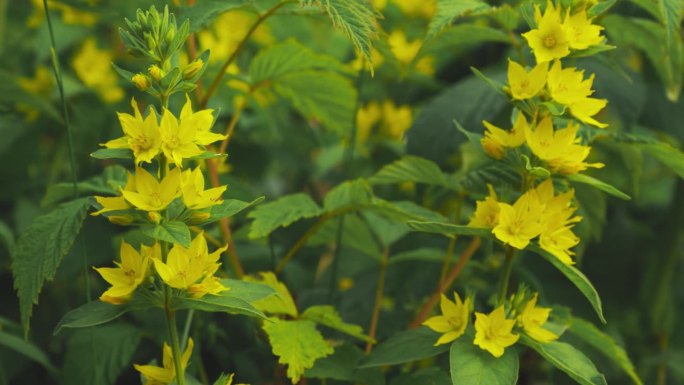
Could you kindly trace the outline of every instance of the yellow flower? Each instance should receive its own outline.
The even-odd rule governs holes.
[[[526,334],[535,340],[544,343],[550,342],[557,339],[559,336],[543,327],[546,322],[552,310],[551,308],[536,307],[538,296],[536,292],[533,297],[526,304],[523,310],[517,318],[517,322],[521,326]]]
[[[168,110],[164,109],[161,120],[160,127],[161,139],[162,143],[161,148],[164,155],[176,165],[181,168],[183,159],[193,157],[202,154],[203,150],[199,148],[195,141],[198,127],[186,122],[179,122],[177,118]]]
[[[454,302],[450,301],[443,293],[441,296],[441,300],[440,304],[442,315],[431,317],[422,324],[439,333],[442,333],[435,346],[448,343],[454,341],[464,333],[469,321],[470,305],[470,299],[468,298],[463,302],[459,296],[458,293],[454,292]]]
[[[124,97],[124,93],[117,83],[117,76],[111,68],[112,56],[110,52],[106,50],[98,50],[95,38],[87,38],[72,60],[72,66],[79,79],[87,86],[98,92],[104,101],[111,103],[117,102]]]
[[[475,313],[476,318],[475,325],[476,334],[474,340],[474,344],[487,351],[497,358],[502,356],[506,347],[513,345],[519,339],[519,335],[511,333],[516,321],[507,319],[505,316],[504,305],[497,308],[488,315],[481,313]]]
[[[416,16],[425,18],[430,19],[433,17],[436,10],[436,4],[434,0],[391,0],[395,5],[399,7],[402,12],[407,15]]]
[[[180,114],[179,131],[189,131],[193,128],[196,130],[195,135],[193,140],[195,144],[202,146],[208,145],[217,141],[226,139],[227,136],[211,132],[211,128],[214,122],[213,111],[212,109],[207,109],[193,112],[192,108],[192,104],[188,95],[186,93],[186,102],[183,107]]]
[[[211,27],[198,32],[198,39],[202,50],[211,49],[211,54],[209,58],[210,63],[216,63],[225,62],[245,37],[256,19],[255,15],[248,12],[238,10],[224,13],[216,19]],[[273,44],[274,38],[267,24],[261,24],[253,33],[251,40],[261,45]]]
[[[477,201],[475,213],[468,224],[471,227],[482,227],[493,228],[498,224],[498,220],[500,208],[496,193],[491,185],[488,183],[489,195],[482,201]]]
[[[541,63],[564,57],[570,53],[566,27],[561,21],[561,13],[560,6],[557,10],[549,0],[544,13],[542,17],[538,5],[535,5],[535,18],[537,22],[537,28],[526,33],[522,34],[532,49],[537,63]]]
[[[402,139],[406,131],[411,127],[412,121],[412,112],[411,107],[407,105],[401,106],[397,106],[390,100],[384,100],[382,107],[382,111],[383,123],[381,127],[381,133],[388,137],[398,140]]]
[[[139,90],[144,91],[148,89],[149,89],[150,85],[151,85],[149,80],[148,79],[145,75],[141,73],[136,73],[131,79],[132,82]]]
[[[160,211],[164,209],[179,195],[180,189],[180,168],[175,168],[169,172],[164,179],[160,182],[152,175],[142,168],[136,167],[135,178],[135,183],[136,191],[123,189],[122,194],[125,199],[136,208],[147,211]]]
[[[24,77],[19,77],[18,82],[19,86],[26,92],[36,95],[48,95],[53,86],[54,75],[53,75],[51,70],[47,67],[43,65],[39,65],[35,70],[34,77],[30,78]]]
[[[390,33],[388,37],[388,41],[391,50],[399,62],[406,66],[413,62],[420,50],[423,43],[423,40],[417,39],[409,42],[403,31],[395,30]],[[428,57],[423,57],[415,63],[414,68],[419,72],[428,75],[434,74],[434,68],[432,64],[432,59]]]
[[[191,171],[190,170],[186,171],[181,174],[181,188],[183,201],[186,207],[193,209],[200,209],[209,207],[223,202],[222,196],[227,188],[225,185],[220,187],[204,190],[205,182],[203,174],[199,167]]]
[[[131,205],[127,202],[123,196],[111,197],[95,196],[97,203],[101,205],[101,209],[95,212],[91,213],[92,216],[96,216],[113,211],[126,210],[131,208]],[[108,215],[108,219],[113,223],[125,225],[130,223],[133,219],[132,217],[125,215]],[[136,191],[134,176],[129,172],[125,188],[123,189],[131,191]]]
[[[586,49],[591,46],[600,44],[604,38],[600,34],[603,27],[596,25],[590,23],[592,19],[588,18],[586,10],[584,9],[571,16],[567,13],[564,23],[567,31],[568,43],[571,49],[580,50]]]
[[[591,88],[593,83],[594,76],[593,74],[587,79],[583,79],[584,71],[578,71],[573,67],[562,69],[560,60],[556,60],[548,71],[547,88],[552,99],[557,102],[566,105],[570,105],[591,95],[593,92]]]
[[[607,124],[599,122],[593,118],[593,117],[607,105],[607,100],[586,97],[569,105],[569,111],[574,117],[583,122],[602,128],[607,127]]]
[[[525,131],[528,124],[523,114],[519,113],[513,126],[510,132],[493,125],[486,121],[482,121],[486,128],[484,136],[481,140],[481,143],[485,152],[494,158],[499,160],[503,158],[505,149],[518,147],[525,142]]]
[[[583,171],[590,167],[599,168],[605,166],[601,163],[588,163],[584,162],[591,150],[591,147],[579,144],[580,139],[577,135],[578,125],[572,122],[568,123],[568,127],[554,131],[551,117],[547,116],[543,118],[534,131],[528,126],[525,133],[528,146],[535,156],[546,162],[550,169],[555,172],[566,175],[573,174]]]
[[[548,179],[535,189],[540,200],[545,206],[542,220],[544,228],[539,238],[539,243],[542,248],[553,255],[566,265],[573,265],[572,257],[574,254],[570,249],[578,244],[580,240],[571,230],[575,223],[580,221],[581,217],[573,215],[576,209],[571,203],[574,196],[574,189],[559,195],[554,195],[552,180]]]
[[[108,148],[131,148],[137,165],[143,162],[151,163],[152,159],[159,154],[161,147],[161,137],[156,114],[151,108],[147,116],[143,119],[142,115],[134,98],[130,101],[135,115],[124,113],[117,113],[124,135],[123,137],[111,140],[103,145]]]
[[[519,64],[509,59],[508,64],[508,81],[512,98],[518,100],[523,100],[531,98],[537,95],[545,86],[548,69],[548,62],[538,63],[529,73]]]
[[[168,385],[176,379],[176,370],[171,347],[164,342],[163,351],[162,367],[151,365],[142,365],[134,364],[134,368],[141,373],[145,380],[145,385]],[[194,346],[193,338],[189,338],[187,346],[181,357],[181,364],[182,368],[186,368]]]
[[[495,236],[502,242],[518,249],[522,250],[529,244],[530,240],[539,235],[543,229],[541,222],[541,216],[544,206],[539,200],[537,194],[533,191],[528,191],[519,197],[517,201],[512,205],[504,203],[499,203],[500,210],[499,215],[499,221],[492,231]]]
[[[218,269],[220,265],[219,260],[221,253],[225,251],[227,247],[221,248],[210,254],[203,233],[199,233],[192,241],[189,250],[179,245],[175,245],[168,254],[166,264],[160,259],[153,260],[157,273],[166,284],[174,288],[188,291],[194,298],[199,298],[207,294],[217,294],[228,289],[221,284],[213,275]]]
[[[95,268],[105,281],[113,285],[100,296],[100,300],[113,304],[120,304],[126,302],[132,295],[135,290],[143,281],[148,275],[151,258],[160,257],[161,253],[160,245],[156,244],[152,247],[142,246],[140,254],[129,244],[122,242],[120,250],[120,263],[115,262],[117,268]]]
[[[380,105],[376,101],[371,101],[364,107],[358,109],[357,116],[357,138],[360,143],[365,143],[367,140],[376,124],[382,119],[382,113]]]

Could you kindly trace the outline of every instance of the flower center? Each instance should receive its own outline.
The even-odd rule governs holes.
[[[180,140],[177,135],[176,137],[175,135],[170,137],[166,140],[166,144],[168,148],[174,149],[179,146],[180,142]]]
[[[545,48],[551,49],[551,48],[555,47],[556,43],[557,43],[556,38],[556,37],[552,35],[548,35],[544,37],[542,42]]]

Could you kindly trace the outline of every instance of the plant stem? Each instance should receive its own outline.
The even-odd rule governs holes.
[[[380,269],[377,287],[376,286],[375,300],[372,312],[371,320],[369,328],[369,337],[374,340],[377,333],[377,328],[383,296],[389,253],[389,248],[385,247],[380,265]],[[366,353],[370,353],[374,343],[369,341],[367,344],[365,349]]]
[[[231,139],[236,126],[239,119],[243,111],[246,106],[248,95],[245,95],[233,114],[232,118],[227,126],[225,134],[227,138],[223,140],[220,146],[218,153],[222,154],[226,153],[229,142]]]
[[[440,282],[444,281],[445,277],[446,277],[451,259],[452,259],[457,237],[453,237],[450,241],[445,258],[443,263],[439,281]]]
[[[300,248],[304,246],[311,236],[313,236],[315,233],[331,216],[326,214],[320,217],[318,221],[307,230],[288,251],[276,268],[275,271],[276,274],[280,274],[286,265],[289,261],[296,253]]]
[[[444,293],[453,283],[460,274],[469,260],[482,243],[479,237],[474,237],[461,254],[457,262],[443,281],[439,282],[438,287],[426,303],[421,309],[419,313],[412,323],[408,326],[411,328],[415,328],[419,326],[423,323],[439,300],[442,293]]]
[[[262,14],[260,14],[258,18],[248,31],[244,38],[240,42],[236,48],[224,63],[209,87],[206,93],[199,103],[201,109],[206,108],[209,100],[218,87],[226,71],[230,65],[236,58],[238,54],[243,48],[251,36],[262,23],[279,9],[285,5],[294,1],[289,0],[287,1],[283,1],[275,5]]]
[[[182,336],[181,341],[181,350],[184,350],[186,348],[191,326],[193,319],[194,313],[194,309],[190,309],[187,314],[186,321],[184,327]]]
[[[513,263],[515,250],[511,245],[507,246],[504,264],[504,270],[503,270],[500,282],[498,299],[496,304],[500,305],[504,302],[508,289]]]
[[[179,385],[185,385],[184,369],[182,366],[181,357],[182,353],[180,347],[175,317],[175,311],[171,310],[167,305],[165,310],[170,340],[176,375],[176,383]],[[170,291],[169,286],[164,287]]]

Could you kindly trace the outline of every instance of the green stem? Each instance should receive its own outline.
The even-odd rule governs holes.
[[[175,318],[175,311],[171,310],[167,307],[165,310],[172,352],[173,356],[176,375],[176,383],[179,385],[185,385],[184,369],[182,365],[181,358],[182,353],[180,347],[178,335]],[[165,288],[169,291],[171,290],[167,285]]]
[[[371,339],[375,340],[383,296],[386,277],[386,272],[388,264],[389,252],[389,248],[385,247],[380,265],[380,269],[379,274],[377,288],[376,286],[375,300],[372,312],[368,335]],[[373,346],[373,342],[369,341],[366,346],[365,353],[370,353]]]
[[[186,321],[184,327],[181,341],[182,343],[181,349],[185,349],[189,336],[190,330],[194,315],[194,309],[190,309],[187,314]]]
[[[507,294],[513,263],[515,250],[512,246],[507,246],[504,264],[504,268],[502,274],[500,282],[498,299],[497,304],[499,305],[503,304]]]

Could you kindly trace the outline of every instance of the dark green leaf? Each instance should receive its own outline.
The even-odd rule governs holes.
[[[436,9],[436,13],[429,25],[427,36],[429,38],[435,35],[445,28],[451,25],[456,18],[483,11],[490,9],[490,6],[485,2],[478,0],[437,0]]]
[[[363,329],[357,325],[347,323],[343,321],[335,308],[329,305],[310,306],[302,313],[301,318],[310,320],[354,337],[367,342],[375,342],[372,338],[363,333]]]
[[[89,155],[92,157],[98,159],[133,159],[133,153],[128,149],[118,149],[102,148],[104,149],[99,149]]]
[[[4,346],[9,349],[26,357],[38,363],[48,370],[52,374],[57,374],[58,372],[56,368],[51,363],[48,356],[39,348],[31,343],[19,337],[0,330],[0,346]]]
[[[182,297],[174,297],[171,302],[171,307],[176,310],[185,309],[193,309],[208,312],[223,312],[231,314],[237,314],[266,319],[264,314],[249,303],[239,298],[235,297],[229,295],[228,291],[215,295],[206,295],[200,298]]]
[[[605,378],[596,368],[594,364],[581,352],[568,343],[558,341],[554,341],[546,343],[540,343],[522,334],[520,340],[524,344],[532,348],[536,351],[549,362],[567,374],[581,385],[607,385]]]
[[[632,199],[626,194],[611,185],[592,177],[585,174],[574,174],[566,176],[568,177],[566,178],[573,182],[586,184],[596,188],[609,194],[616,197],[626,200]]]
[[[176,221],[171,221],[165,222],[156,225],[152,224],[142,226],[140,230],[144,234],[154,239],[169,242],[175,244],[179,244],[184,247],[189,247],[191,242],[191,236],[189,228],[184,222]]]
[[[231,217],[239,213],[248,208],[258,204],[264,201],[265,197],[262,196],[250,202],[246,202],[235,199],[226,199],[220,204],[211,207],[209,211],[211,217],[206,220],[198,223],[193,222],[193,224],[203,225],[214,222],[223,218]]]
[[[364,368],[400,364],[419,360],[440,354],[450,349],[448,344],[433,346],[440,336],[425,326],[401,332],[396,334],[386,341],[376,346],[371,353],[361,362],[359,367]]]
[[[18,292],[22,324],[27,335],[33,304],[38,304],[38,298],[44,283],[53,279],[62,259],[69,251],[80,230],[90,204],[87,197],[62,204],[52,211],[37,218],[30,225],[21,235],[13,251],[12,262],[12,269],[14,277],[14,287]]]
[[[572,282],[589,301],[600,319],[604,324],[606,321],[603,315],[601,300],[595,288],[583,273],[575,267],[567,265],[554,256],[535,244],[531,243],[527,248],[541,256],[549,262]]]
[[[506,349],[501,357],[495,357],[488,352],[475,345],[468,339],[462,338],[457,339],[451,346],[450,353],[450,359],[451,379],[453,385],[516,385],[518,378],[519,364],[516,350],[510,347]]]
[[[369,183],[374,184],[385,184],[411,182],[442,186],[450,189],[454,189],[456,184],[452,177],[441,170],[438,165],[431,161],[420,157],[408,155],[384,167],[374,175],[368,179]]]
[[[365,180],[358,179],[356,180],[343,182],[331,190],[324,199],[324,209],[329,212],[355,208],[372,204],[373,197],[371,188]]]
[[[127,171],[123,166],[114,165],[106,168],[102,174],[84,181],[78,182],[77,186],[80,195],[119,195],[119,187],[125,186],[127,179]],[[73,183],[69,182],[63,182],[49,186],[46,194],[41,203],[42,206],[48,206],[62,201],[67,198],[73,197]]]
[[[664,143],[660,144],[643,144],[638,146],[650,155],[658,160],[677,174],[680,178],[684,178],[684,152]]]

